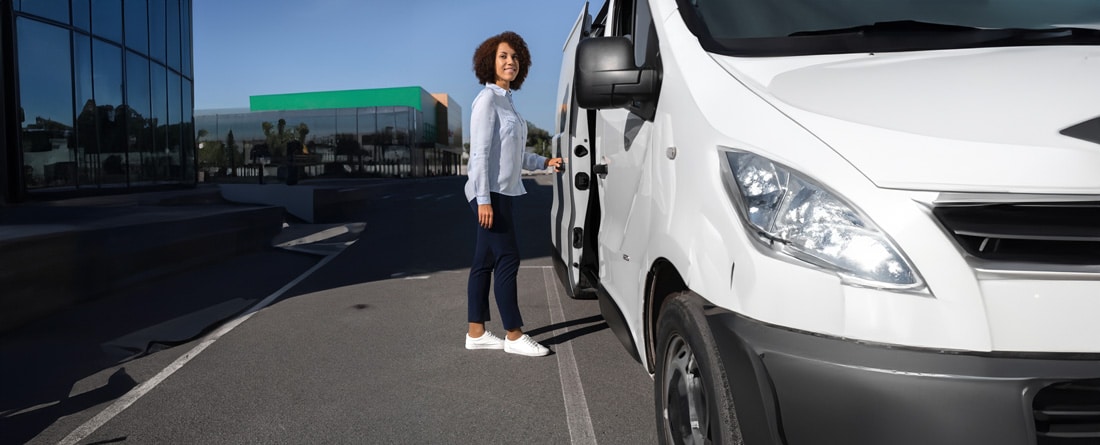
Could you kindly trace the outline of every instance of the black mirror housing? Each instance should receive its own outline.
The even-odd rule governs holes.
[[[636,67],[631,41],[624,37],[597,37],[580,41],[577,48],[574,81],[577,102],[580,107],[590,109],[624,108],[636,102],[655,99],[659,84],[659,78],[656,70]]]

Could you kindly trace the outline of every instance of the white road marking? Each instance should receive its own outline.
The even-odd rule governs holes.
[[[448,199],[456,195],[452,194],[446,194],[435,199],[438,201]]]
[[[4,418],[13,417],[23,414],[28,413],[56,405],[60,404],[60,401],[51,401],[26,408],[22,409],[18,409],[8,410],[0,413],[0,418]]]
[[[140,385],[125,394],[94,417],[80,426],[59,442],[59,445],[74,445],[86,438],[149,392],[175,372],[192,360],[220,338],[231,331],[244,322],[257,312],[269,305],[295,286],[325,265],[338,255],[337,253],[325,257],[311,268],[249,309],[245,313],[223,325],[203,338],[200,343],[177,359],[159,373]]]
[[[562,388],[567,421],[572,445],[593,445],[597,443],[579,372],[570,342],[566,341],[558,344],[555,348]],[[544,279],[546,287],[550,313],[551,324],[564,323],[564,314],[551,267],[542,266]],[[568,328],[553,330],[553,336],[557,337],[568,333]]]
[[[413,199],[417,200],[421,200],[434,196],[434,194],[430,193],[429,194],[421,195]]]

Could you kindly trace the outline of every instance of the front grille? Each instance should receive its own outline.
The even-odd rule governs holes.
[[[971,204],[961,205],[942,205],[933,209],[933,213],[941,223],[970,255],[984,260],[1074,265],[1100,265],[1100,202],[1067,202],[1062,203]]]
[[[1033,403],[1033,407],[1038,445],[1095,445],[1100,443],[1100,379],[1059,383],[1045,387],[1037,393]]]

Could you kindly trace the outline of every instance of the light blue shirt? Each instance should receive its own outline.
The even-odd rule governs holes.
[[[470,128],[470,153],[468,165],[468,180],[465,186],[466,201],[476,198],[478,204],[490,204],[490,192],[510,196],[518,196],[527,193],[521,181],[522,169],[537,170],[546,168],[546,157],[525,152],[528,129],[526,122],[515,109],[510,90],[506,90],[489,82],[473,101]]]

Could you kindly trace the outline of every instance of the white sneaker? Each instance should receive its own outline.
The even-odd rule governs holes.
[[[540,344],[534,340],[529,335],[525,334],[515,340],[504,340],[504,349],[506,353],[516,354],[535,357],[540,356],[544,356],[549,353],[549,349]]]
[[[475,349],[504,349],[505,347],[504,340],[492,334],[490,331],[486,330],[483,335],[477,338],[471,337],[466,333],[465,344],[466,349],[474,350]]]

